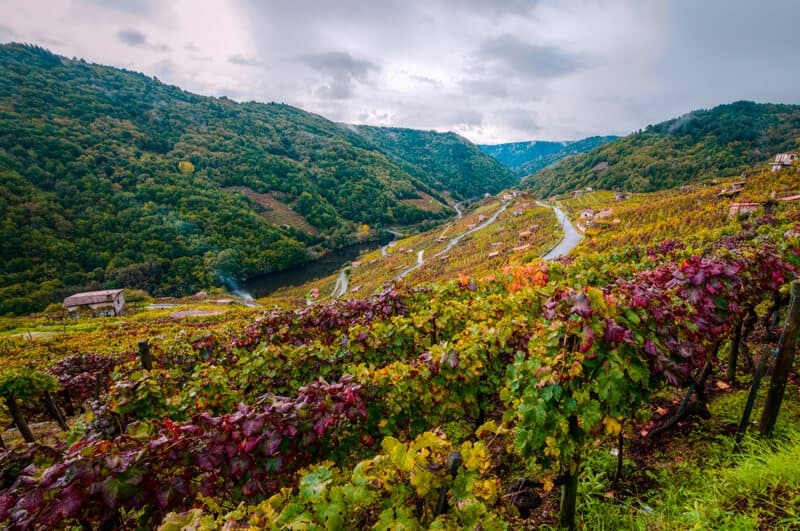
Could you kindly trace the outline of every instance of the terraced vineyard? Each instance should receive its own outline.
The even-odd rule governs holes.
[[[132,528],[520,529],[547,526],[599,528],[716,528],[754,521],[754,525],[797,526],[800,478],[763,476],[772,499],[755,498],[744,508],[725,500],[706,510],[698,498],[676,501],[663,495],[680,476],[659,473],[702,454],[702,446],[730,444],[742,401],[735,401],[735,416],[698,421],[681,416],[670,425],[688,386],[694,409],[709,417],[709,395],[737,388],[736,380],[751,379],[752,361],[776,348],[794,270],[800,263],[800,211],[792,197],[800,193],[800,175],[793,169],[750,176],[741,197],[765,202],[768,210],[729,216],[733,200],[718,192],[729,183],[616,199],[612,193],[595,193],[560,201],[577,222],[585,207],[595,212],[583,241],[571,256],[551,263],[537,259],[559,239],[552,211],[525,195],[482,201],[449,226],[401,240],[350,265],[348,297],[333,301],[324,290],[306,300],[314,286],[261,302],[262,306],[297,299],[299,306],[285,310],[213,305],[198,307],[225,313],[193,315],[171,308],[94,321],[89,326],[31,318],[10,322],[1,339],[0,392],[8,409],[7,426],[21,417],[49,430],[46,439],[20,444],[21,427],[4,431],[7,450],[0,452],[0,521],[10,529],[65,527]],[[780,422],[797,422],[799,392],[792,378]],[[45,413],[67,412],[63,434]],[[798,438],[779,428],[776,448]],[[699,458],[693,465],[714,476],[713,462]],[[733,344],[743,348],[741,359],[726,356]],[[744,324],[755,314],[759,318],[755,335]],[[730,359],[735,379],[721,377]],[[421,253],[424,265],[409,272]]]

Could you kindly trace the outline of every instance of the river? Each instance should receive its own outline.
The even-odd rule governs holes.
[[[238,290],[249,294],[256,298],[264,297],[283,287],[299,286],[308,282],[334,274],[342,268],[344,264],[348,264],[357,258],[361,254],[375,249],[384,244],[386,240],[351,245],[341,249],[333,251],[316,260],[307,262],[293,268],[254,277],[237,285]]]

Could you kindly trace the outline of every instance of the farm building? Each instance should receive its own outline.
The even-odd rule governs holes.
[[[109,290],[104,290],[78,293],[68,297],[63,301],[63,305],[70,314],[74,316],[83,313],[95,316],[110,316],[117,315],[124,311],[125,307],[125,301],[122,289],[113,289]]]
[[[791,166],[794,162],[798,160],[798,157],[796,153],[780,153],[775,156],[774,161],[770,165],[772,171],[776,171],[783,168]]]

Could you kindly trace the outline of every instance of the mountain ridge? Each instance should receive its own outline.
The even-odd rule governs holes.
[[[506,166],[519,177],[524,177],[540,169],[572,155],[583,153],[620,137],[610,135],[608,136],[593,136],[573,141],[553,141],[537,140],[497,144],[491,145],[481,144],[477,145],[483,152],[491,156]]]
[[[719,177],[733,177],[754,166],[767,163],[777,152],[800,150],[800,105],[761,103],[740,101],[707,109],[695,110],[673,119],[649,126],[645,129],[540,170],[525,179],[522,186],[543,197],[558,194],[585,187],[642,192],[656,191],[694,183],[700,183]]]

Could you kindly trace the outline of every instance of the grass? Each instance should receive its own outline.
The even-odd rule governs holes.
[[[589,457],[581,477],[578,520],[581,529],[604,530],[695,530],[716,529],[745,530],[800,529],[800,390],[797,385],[789,384],[774,436],[768,439],[747,435],[740,453],[733,453],[732,428],[738,423],[749,389],[742,389],[719,394],[710,404],[712,418],[698,424],[686,434],[674,434],[659,450],[626,458],[621,493],[613,492],[612,482],[616,461],[607,448],[601,448]],[[758,419],[761,411],[756,411],[753,419]]]

